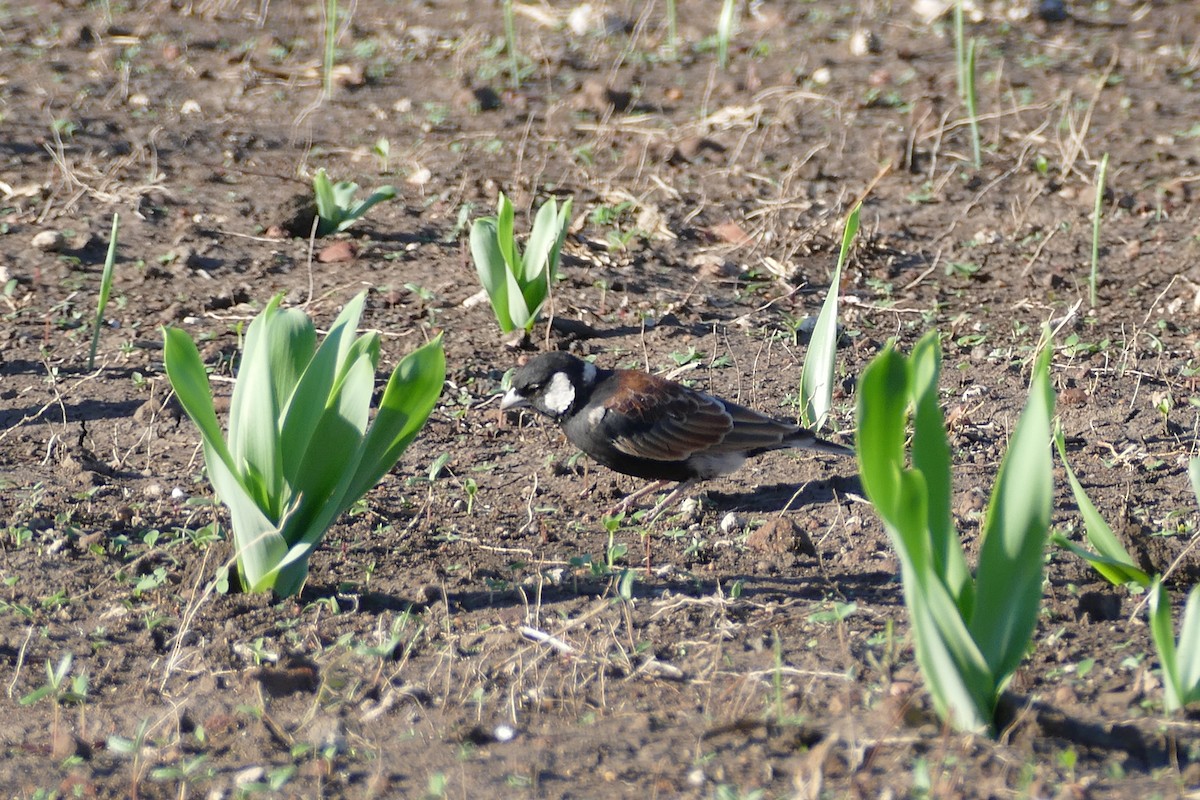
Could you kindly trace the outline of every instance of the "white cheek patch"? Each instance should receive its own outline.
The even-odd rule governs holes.
[[[583,367],[582,379],[585,386],[590,386],[594,384],[597,373],[597,368],[592,362],[584,362]]]
[[[543,396],[544,403],[547,409],[556,414],[563,414],[570,408],[575,399],[575,390],[568,376],[562,372],[556,372],[552,377]]]

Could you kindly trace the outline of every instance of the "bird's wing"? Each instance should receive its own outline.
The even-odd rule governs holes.
[[[733,419],[720,400],[658,377],[635,371],[627,371],[619,377],[621,389],[604,402],[608,413],[606,420],[616,449],[633,457],[664,461],[683,461],[696,452],[711,451],[719,447],[733,427]]]

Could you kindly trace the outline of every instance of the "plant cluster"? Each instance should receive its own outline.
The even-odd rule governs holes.
[[[477,219],[470,230],[470,245],[479,278],[487,294],[502,331],[508,333],[518,330],[531,331],[549,295],[556,276],[562,247],[570,220],[572,199],[566,200],[560,208],[553,198],[546,201],[537,213],[523,254],[515,241],[513,203],[501,192],[498,201],[497,216]]]
[[[165,361],[168,377],[185,411],[200,430],[208,473],[218,498],[229,508],[239,571],[244,587],[254,592],[273,590],[282,597],[297,593],[306,578],[309,557],[328,527],[394,465],[430,415],[444,383],[445,363],[440,336],[401,360],[385,387],[373,423],[368,421],[380,350],[379,333],[355,335],[366,297],[364,292],[347,304],[318,348],[313,323],[301,310],[281,310],[279,295],[250,324],[229,413],[228,438],[223,436],[215,413],[209,381],[196,346],[187,334],[174,328],[165,329]]]

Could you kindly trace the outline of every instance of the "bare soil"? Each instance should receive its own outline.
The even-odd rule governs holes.
[[[847,459],[773,453],[704,488],[697,510],[608,534],[604,510],[641,483],[590,465],[545,421],[500,414],[496,402],[504,373],[534,349],[561,348],[670,375],[781,416],[794,416],[808,318],[823,300],[847,209],[863,197],[863,230],[844,279],[834,438],[851,441],[855,376],[892,336],[905,348],[932,327],[944,334],[944,402],[955,448],[958,527],[972,552],[990,487],[1025,396],[1030,358],[1044,322],[1065,320],[1052,369],[1072,463],[1099,508],[1147,568],[1169,572],[1175,603],[1200,579],[1196,505],[1185,470],[1196,449],[1200,127],[1200,6],[1187,2],[1076,4],[1064,20],[1012,3],[984,3],[966,22],[977,48],[982,166],[974,168],[949,19],[927,22],[906,4],[754,3],[740,8],[727,71],[716,66],[717,0],[679,3],[678,49],[670,51],[663,3],[528,4],[516,16],[522,83],[512,88],[499,3],[364,0],[344,5],[333,97],[322,101],[320,2],[0,2],[0,377],[0,782],[9,797],[449,797],[458,798],[1177,797],[1200,791],[1200,718],[1166,714],[1142,598],[1104,584],[1070,553],[1049,551],[1044,616],[1002,708],[999,740],[950,732],[937,722],[914,664],[895,557]],[[179,325],[198,340],[220,396],[228,396],[243,325],[277,292],[324,324],[361,288],[371,289],[366,324],[383,332],[385,367],[442,330],[450,366],[443,400],[398,467],[326,536],[302,595],[286,600],[208,590],[231,549],[204,473],[197,432],[172,401],[162,366],[160,325]],[[498,189],[515,199],[521,227],[546,196],[574,197],[576,214],[552,308],[569,329],[538,327],[524,352],[500,335],[466,252],[464,221],[492,210]],[[401,191],[344,234],[310,243],[303,208],[316,167],[369,188],[393,182]],[[86,359],[112,214],[121,214],[119,257],[94,369]],[[1109,153],[1096,308],[1087,301],[1096,167]],[[1081,520],[1061,480],[1054,525],[1081,541]],[[27,702],[66,655],[73,657],[58,693]]]

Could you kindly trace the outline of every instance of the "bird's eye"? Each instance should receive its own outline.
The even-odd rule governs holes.
[[[541,388],[541,383],[532,383],[526,387],[528,392],[538,392]]]

